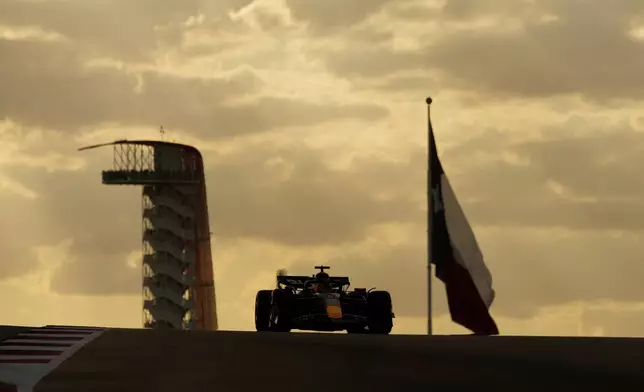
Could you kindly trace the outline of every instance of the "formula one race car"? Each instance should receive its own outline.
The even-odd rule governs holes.
[[[272,290],[262,290],[257,293],[255,305],[255,323],[257,331],[289,332],[293,329],[321,331],[340,331],[345,330],[349,333],[388,334],[392,331],[394,314],[392,310],[392,300],[388,291],[376,291],[359,288],[348,292],[350,284],[348,277],[331,277],[324,270],[329,266],[315,266],[321,271],[312,276],[290,276],[281,274],[277,274],[277,287]]]

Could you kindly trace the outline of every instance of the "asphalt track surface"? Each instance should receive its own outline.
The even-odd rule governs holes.
[[[79,350],[36,384],[34,391],[159,391],[299,391],[313,392],[322,391],[421,391],[498,390],[525,391],[550,389],[572,391],[602,388],[640,390],[644,382],[644,339],[519,337],[435,336],[388,335],[383,336],[332,334],[178,331],[128,329],[110,329]],[[14,327],[0,327],[0,337],[5,339],[18,332]]]

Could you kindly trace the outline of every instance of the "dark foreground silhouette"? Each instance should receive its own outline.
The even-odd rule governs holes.
[[[341,390],[352,391],[431,391],[475,389],[524,391],[529,390],[573,390],[638,387],[644,383],[644,339],[521,337],[374,335],[244,332],[225,332],[113,329],[105,332],[60,365],[37,384],[33,391],[184,391],[305,391],[309,392]],[[0,327],[0,339],[6,339],[18,332],[10,327]]]

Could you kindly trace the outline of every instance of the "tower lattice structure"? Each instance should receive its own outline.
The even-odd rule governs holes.
[[[113,169],[102,171],[102,183],[109,185],[142,185],[142,258],[143,326],[147,328],[214,330],[218,329],[207,198],[202,155],[196,148],[187,145],[160,141],[134,141],[120,140],[115,142],[81,148],[83,150],[110,145],[114,148]]]

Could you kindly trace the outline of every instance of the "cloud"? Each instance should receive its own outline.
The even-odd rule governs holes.
[[[41,245],[52,245],[63,238],[52,238],[47,216],[39,216],[38,211],[42,201],[48,201],[51,189],[39,186],[43,179],[53,179],[54,173],[74,171],[83,168],[83,163],[80,158],[70,157],[61,151],[67,143],[63,135],[36,129],[26,129],[10,121],[0,121],[0,202],[4,207],[0,213],[0,230],[3,240],[0,244],[0,252],[6,261],[0,265],[0,279],[5,279],[25,274],[37,267],[37,259],[36,248]],[[34,182],[33,173],[39,173],[37,179],[42,180]],[[73,199],[74,194],[68,195]]]
[[[534,135],[532,141],[489,129],[457,145],[439,147],[445,168],[476,232],[491,269],[499,296],[493,310],[496,314],[515,317],[530,317],[544,307],[580,300],[636,301],[639,295],[637,282],[627,280],[639,276],[637,255],[641,254],[638,196],[641,192],[636,178],[629,181],[634,167],[639,167],[639,133],[607,118],[595,123],[575,117]],[[304,143],[239,140],[233,149],[207,153],[207,179],[216,266],[225,257],[239,269],[228,273],[219,298],[229,298],[242,276],[263,271],[270,275],[279,267],[307,272],[316,263],[331,263],[337,273],[350,275],[357,286],[382,287],[392,291],[400,317],[422,317],[425,313],[425,271],[424,204],[425,158],[422,148],[406,150],[394,158],[378,153],[353,154],[353,158],[338,166],[342,153],[313,148]],[[41,196],[37,205],[23,211],[24,232],[30,230],[31,215],[40,218],[41,240],[51,243],[73,237],[68,261],[52,283],[53,289],[61,292],[132,293],[139,289],[140,271],[126,266],[127,256],[140,247],[140,190],[133,187],[108,187],[100,184],[100,170],[109,160],[109,150],[98,156],[87,157],[86,170],[38,175],[34,169],[15,170],[13,174]],[[253,251],[241,257],[226,256],[232,249],[220,246],[244,239],[249,250],[261,243],[270,243],[272,251]],[[436,281],[434,310],[438,316],[446,312],[442,283]],[[104,284],[87,284],[100,276]],[[9,223],[18,218],[6,217]]]
[[[456,146],[439,147],[444,165],[470,221],[476,231],[494,277],[498,298],[493,310],[496,314],[521,318],[534,316],[540,309],[581,300],[591,302],[601,301],[628,302],[638,301],[642,294],[636,280],[644,271],[640,271],[641,239],[644,204],[640,201],[644,188],[635,170],[643,164],[641,151],[644,147],[642,134],[623,121],[598,115],[587,119],[573,116],[532,136],[531,140],[505,132],[487,130]],[[401,315],[413,317],[424,315],[425,305],[420,297],[425,291],[424,266],[425,246],[421,213],[398,222],[416,222],[413,231],[406,234],[409,241],[401,243],[383,241],[383,249],[365,245],[361,251],[347,251],[332,258],[330,262],[358,279],[362,284],[389,287],[400,301],[397,306]],[[390,166],[402,183],[391,183],[391,189],[399,189],[411,199],[413,191],[420,193],[424,186],[422,152],[417,150],[418,160],[410,159],[409,166]],[[437,299],[436,314],[446,311],[443,301]]]
[[[407,96],[414,94],[418,96],[426,95],[428,91],[439,92],[441,84],[438,80],[430,76],[420,74],[408,73],[410,74],[396,75],[376,80],[365,79],[357,83],[361,88],[372,89],[380,92],[393,93],[406,93]]]
[[[41,195],[37,203],[32,203],[21,218],[14,218],[8,222],[24,222],[25,228],[23,232],[33,232],[40,233],[39,237],[31,236],[28,241],[53,244],[72,238],[61,257],[61,263],[49,276],[51,292],[63,294],[114,295],[140,293],[141,281],[140,256],[142,231],[141,227],[141,190],[137,187],[111,187],[102,185],[100,180],[101,160],[88,160],[86,170],[59,172],[53,175],[29,169],[16,170],[17,173],[26,174],[27,183]],[[15,259],[15,265],[22,265],[29,254],[25,245],[24,253]],[[29,272],[24,268],[12,274],[18,276]]]
[[[145,126],[162,124],[168,129],[178,129],[213,138],[236,136],[262,132],[281,127],[305,126],[321,122],[351,118],[373,121],[387,115],[386,109],[376,105],[354,104],[315,104],[283,98],[267,97],[249,102],[231,103],[231,100],[259,92],[260,81],[250,73],[242,71],[232,77],[210,78],[187,78],[150,71],[131,72],[113,67],[88,67],[82,65],[84,57],[68,44],[0,40],[0,54],[9,60],[0,63],[1,80],[4,87],[13,93],[0,97],[0,117],[9,117],[23,124],[65,131],[79,131],[106,123],[119,124],[125,126]]]
[[[252,91],[253,79],[248,77],[231,81],[223,80],[200,80],[163,76],[153,72],[143,72],[137,76],[112,68],[88,69],[82,65],[83,56],[74,48],[65,43],[55,44],[38,42],[0,41],[0,51],[7,60],[0,65],[3,86],[13,92],[0,101],[0,115],[14,119],[24,124],[69,131],[108,122],[139,125],[168,120],[172,126],[192,128],[203,132],[206,126],[203,122],[214,116],[215,108],[228,96]],[[140,84],[141,93],[135,91]],[[31,66],[24,67],[25,62]]]
[[[0,24],[18,26],[39,26],[49,31],[53,31],[65,37],[83,52],[102,57],[109,57],[123,60],[138,61],[152,58],[156,51],[165,47],[179,45],[182,41],[184,32],[192,27],[188,21],[202,14],[222,15],[248,4],[252,0],[225,0],[215,3],[198,0],[187,0],[182,2],[145,0],[134,2],[123,0],[112,0],[88,3],[82,0],[60,1],[32,1],[10,0],[0,3]]]
[[[137,290],[136,286],[127,286],[136,280],[140,281],[140,270],[132,273],[126,265],[127,256],[133,251],[139,251],[141,238],[141,220],[140,189],[123,187],[108,187],[101,184],[99,162],[91,162],[84,170],[60,171],[49,173],[38,168],[16,167],[12,169],[13,177],[18,178],[39,196],[36,200],[23,199],[19,200],[6,196],[6,202],[13,207],[3,212],[1,231],[4,239],[1,250],[9,262],[3,264],[0,280],[23,276],[39,268],[35,252],[36,246],[57,244],[72,239],[61,256],[61,265],[52,275],[52,290],[67,293],[79,292],[90,293],[123,293]]]
[[[361,240],[364,235],[364,230],[373,224],[417,219],[422,215],[417,202],[401,189],[394,188],[396,183],[409,188],[405,171],[411,162],[392,163],[375,159],[356,163],[348,169],[338,170],[332,169],[321,153],[310,149],[299,143],[288,146],[254,145],[238,155],[222,159],[210,159],[208,171],[208,182],[215,185],[209,191],[213,228],[219,237],[254,237],[292,245],[336,244]],[[379,191],[389,194],[379,199]],[[216,184],[225,184],[219,188]]]
[[[616,98],[643,99],[642,88],[644,80],[640,71],[644,66],[644,43],[635,41],[628,36],[632,15],[644,12],[644,7],[637,6],[631,1],[618,1],[613,4],[584,1],[571,3],[546,1],[537,4],[543,4],[544,12],[554,17],[552,22],[524,22],[523,29],[510,33],[500,33],[492,31],[468,31],[449,35],[428,50],[428,62],[444,71],[453,86],[515,96],[536,98],[561,94],[581,94],[592,100],[600,101]]]
[[[355,25],[364,20],[369,16],[379,11],[387,4],[392,2],[392,0],[361,0],[353,1],[350,6],[345,2],[341,0],[331,0],[322,2],[302,0],[284,0],[295,19],[306,22],[315,31],[321,31]]]
[[[497,297],[491,309],[494,316],[503,319],[511,318],[521,320],[536,317],[548,308],[584,302],[590,304],[606,302],[633,304],[641,300],[642,290],[637,281],[644,271],[639,255],[643,252],[640,235],[625,232],[588,231],[584,232],[533,228],[488,228],[472,223],[492,275]],[[302,248],[282,247],[282,251],[263,252],[256,241],[245,242],[245,256],[230,261],[232,246],[217,247],[215,265],[226,260],[226,272],[220,275],[218,298],[234,307],[251,303],[257,290],[273,287],[275,270],[284,266],[290,274],[312,274],[314,265],[324,264],[332,266],[332,274],[351,277],[353,287],[386,289],[392,294],[396,314],[400,317],[425,317],[427,308],[426,242],[424,226],[387,224],[370,228],[364,241],[341,245]],[[432,306],[434,317],[442,317],[448,313],[444,284],[433,277]],[[237,295],[241,282],[248,288],[243,295]],[[262,280],[252,280],[260,275],[265,276]],[[230,240],[224,238],[223,243],[230,244]],[[256,262],[256,257],[261,257],[261,264]]]
[[[639,255],[642,254],[641,235],[625,232],[590,231],[582,233],[567,230],[539,229],[505,229],[488,229],[479,231],[480,242],[492,271],[497,293],[497,298],[493,311],[498,314],[519,317],[529,317],[542,307],[582,301],[593,302],[603,301],[624,302],[636,302],[641,300],[642,291],[635,278],[643,273]]]
[[[608,126],[603,130],[592,129],[606,125],[605,121],[594,124],[588,120],[572,118],[546,132],[536,141],[513,142],[498,132],[488,132],[468,145],[462,145],[454,151],[445,151],[445,160],[458,166],[460,162],[467,162],[466,157],[483,156],[484,164],[479,159],[453,179],[456,191],[468,197],[464,202],[466,209],[479,224],[498,226],[567,228],[578,230],[634,230],[639,231],[643,230],[644,204],[640,199],[644,187],[636,168],[643,164],[641,152],[644,147],[642,133],[619,123]],[[587,129],[582,133],[575,134],[576,129]]]
[[[65,133],[42,129],[26,128],[13,121],[8,120],[0,121],[0,137],[2,141],[0,145],[0,167],[6,175],[10,175],[13,168],[28,168],[39,169],[49,172],[77,170],[83,168],[84,162],[79,156],[69,156],[64,150],[69,147],[69,141]]]
[[[598,330],[605,336],[644,337],[644,316],[642,312],[643,308],[642,303],[627,306],[611,304],[607,306],[588,306],[580,308],[584,330]]]
[[[142,275],[140,251],[134,249],[131,253],[113,252],[88,251],[77,248],[72,248],[72,252],[64,264],[54,272],[51,278],[51,290],[57,293],[68,295],[73,294],[79,294],[100,296],[133,295],[141,293]]]
[[[588,303],[610,302],[619,303],[635,303],[641,300],[643,291],[637,280],[644,272],[640,257],[644,250],[640,235],[627,232],[588,231],[584,232],[533,228],[487,228],[471,221],[492,276],[497,296],[491,310],[495,316],[522,319],[533,317],[546,308],[584,301]],[[358,247],[335,247],[332,252],[318,256],[303,257],[288,268],[289,273],[310,273],[314,264],[319,262],[331,265],[333,274],[350,275],[355,287],[375,287],[390,291],[394,300],[396,314],[402,317],[424,317],[426,313],[426,243],[423,225],[411,225],[403,230],[397,228],[388,230],[406,236],[404,241],[391,240],[396,234],[378,235],[371,231],[369,238]],[[444,284],[433,277],[433,314],[438,317],[448,313]]]
[[[419,316],[424,317],[426,313],[426,257],[424,237],[425,230],[422,225],[392,223],[372,226],[366,231],[364,239],[350,243],[317,245],[308,247],[292,246],[254,239],[224,238],[215,240],[215,266],[218,301],[231,312],[243,309],[244,317],[253,312],[247,305],[253,303],[257,290],[274,288],[276,271],[282,267],[291,275],[313,275],[315,265],[330,265],[332,276],[349,276],[353,287],[375,288],[390,291],[394,301],[395,312],[398,317]],[[447,308],[442,286],[437,283],[433,290],[436,296],[434,300],[434,310],[437,315],[444,314]]]
[[[0,26],[10,34],[0,40],[0,53],[4,59],[0,66],[0,84],[10,93],[0,98],[0,118],[10,118],[25,125],[79,132],[108,123],[126,127],[163,125],[167,128],[193,133],[202,137],[216,138],[247,135],[285,127],[306,127],[314,124],[344,119],[375,121],[387,116],[388,110],[380,105],[355,104],[350,100],[304,99],[276,88],[270,69],[280,69],[286,64],[275,54],[285,51],[280,42],[260,42],[261,31],[255,31],[226,13],[251,3],[240,0],[211,3],[191,0],[180,5],[151,2],[136,4],[115,0],[91,5],[81,1],[58,2],[25,2],[13,1],[0,5]],[[290,77],[297,78],[310,72],[306,69]],[[288,52],[302,49],[289,47]],[[53,34],[60,39],[47,39]],[[269,72],[263,72],[262,67],[269,67]]]
[[[25,186],[14,180],[3,175],[0,175],[0,192],[5,193],[11,193],[30,199],[35,199],[39,196],[30,189],[26,188]]]
[[[612,3],[584,1],[562,2],[544,0],[533,2],[508,2],[504,0],[480,3],[469,1],[449,1],[441,8],[425,8],[425,13],[402,13],[390,10],[390,26],[408,23],[414,26],[396,33],[397,38],[358,47],[329,49],[323,57],[330,69],[339,75],[381,78],[391,74],[421,70],[431,74],[438,73],[444,88],[483,93],[507,97],[540,98],[566,94],[580,94],[593,101],[603,101],[617,99],[642,99],[644,80],[640,71],[644,66],[644,42],[634,39],[630,32],[644,11],[640,4],[631,0],[616,1]],[[414,41],[416,48],[400,49],[400,40]],[[386,30],[387,23],[371,25],[374,30]]]
[[[515,1],[358,1],[349,6],[335,2],[267,1],[182,2],[113,0],[95,4],[79,1],[5,1],[0,3],[0,83],[6,93],[0,97],[0,202],[9,207],[0,212],[1,252],[11,263],[0,264],[1,290],[46,280],[49,290],[38,295],[85,304],[77,295],[93,296],[97,305],[123,304],[116,296],[126,293],[132,304],[133,324],[140,325],[140,270],[137,266],[141,237],[140,188],[101,185],[99,172],[110,163],[110,150],[79,154],[76,147],[117,138],[154,137],[159,126],[203,150],[206,163],[218,298],[228,326],[251,320],[254,291],[273,286],[275,269],[283,267],[294,273],[310,273],[314,264],[331,263],[334,273],[351,275],[355,286],[386,288],[392,292],[398,316],[419,321],[425,316],[425,194],[424,107],[409,104],[409,97],[424,98],[427,88],[448,108],[437,113],[438,143],[445,168],[482,245],[498,294],[493,313],[520,326],[512,331],[541,331],[534,323],[555,307],[610,301],[623,304],[638,301],[643,208],[640,196],[644,189],[639,177],[642,120],[635,104],[609,108],[596,105],[602,99],[641,99],[641,42],[632,33],[642,22],[640,1],[591,2]],[[435,317],[445,318],[447,310],[442,283],[434,281]],[[66,244],[55,256],[42,250]],[[22,304],[20,313],[41,309]],[[482,100],[484,95],[509,99]]]
[[[360,284],[390,287],[400,300],[401,314],[418,315],[424,311],[423,303],[409,300],[423,293],[425,281],[418,275],[424,268],[424,205],[425,157],[422,149],[407,150],[407,157],[395,159],[376,154],[357,154],[343,166],[333,166],[340,154],[312,148],[303,143],[265,141],[238,141],[235,149],[217,153],[209,152],[206,160],[209,201],[216,256],[219,242],[243,238],[252,241],[265,241],[287,248],[299,248],[308,254],[321,247],[333,263],[357,276]],[[534,141],[518,141],[499,131],[485,131],[468,141],[452,147],[439,148],[446,169],[471,223],[479,230],[499,230],[517,235],[503,234],[486,240],[484,249],[495,249],[488,256],[500,293],[514,281],[520,282],[516,289],[531,287],[530,281],[539,271],[521,276],[515,255],[521,255],[521,263],[547,264],[553,276],[564,276],[557,265],[567,263],[561,257],[589,248],[582,245],[586,240],[601,247],[592,252],[607,259],[609,254],[616,254],[622,269],[636,262],[628,254],[639,254],[636,242],[629,242],[641,229],[639,215],[643,213],[637,197],[641,193],[636,179],[629,181],[633,167],[639,167],[639,134],[631,129],[621,129],[618,123],[604,133],[592,130],[587,122],[574,118],[538,135]],[[71,252],[73,257],[84,262],[117,265],[112,271],[116,275],[126,273],[125,260],[127,254],[138,249],[140,238],[140,191],[134,188],[108,187],[100,184],[99,172],[109,154],[106,150],[103,158],[92,156],[87,171],[63,173],[43,178],[34,177],[25,184],[42,195],[37,212],[59,237],[75,237]],[[398,242],[379,237],[383,247],[373,247],[373,228],[389,225],[413,225],[406,241]],[[512,304],[532,312],[540,306],[538,290],[551,276],[543,275],[525,297],[526,304],[516,297],[494,310],[516,312]],[[571,246],[556,237],[540,239],[536,245],[530,239],[542,230],[585,230]],[[592,296],[591,286],[543,298],[544,303],[573,301],[576,297]],[[615,286],[602,295],[625,301],[630,299]],[[594,266],[593,254],[580,254],[573,257]],[[620,160],[615,160],[613,151],[601,148],[610,143],[619,151]],[[624,238],[599,241],[602,235],[610,239],[614,232],[623,232]],[[365,249],[355,251],[354,244],[364,244]],[[559,129],[569,129],[568,136],[561,136]],[[593,275],[587,271],[586,281],[592,281]],[[387,234],[394,237],[401,234],[395,231]],[[552,263],[542,261],[541,257],[552,259]]]
[[[9,194],[0,191],[0,203],[5,206],[11,206],[11,208],[3,208],[0,212],[0,231],[4,237],[0,245],[0,252],[2,252],[4,262],[0,264],[0,279],[22,275],[36,267],[37,263],[37,256],[35,250],[35,244],[41,243],[45,239],[41,228],[36,225],[32,225],[27,218],[29,216],[34,204],[33,200],[25,198],[20,195]]]
[[[392,222],[421,219],[422,213],[415,197],[406,190],[413,186],[402,175],[410,161],[391,162],[366,158],[355,158],[353,164],[344,169],[333,168],[321,150],[311,149],[299,144],[285,145],[247,142],[239,144],[234,153],[207,156],[207,179],[212,227],[216,241],[244,238],[251,240],[272,242],[277,245],[304,249],[308,246],[339,246],[364,239],[370,226]],[[37,204],[28,205],[22,216],[26,231],[34,232],[36,228],[41,232],[40,243],[54,243],[73,237],[64,263],[52,284],[53,289],[60,292],[117,293],[128,293],[138,288],[130,285],[139,280],[139,273],[126,267],[127,255],[140,249],[141,233],[140,189],[136,187],[111,187],[100,184],[100,172],[109,160],[110,150],[106,149],[89,156],[75,152],[72,146],[58,147],[68,155],[77,154],[84,159],[82,169],[49,174],[36,168],[17,167],[12,170],[14,177],[24,179],[24,184],[40,196]],[[101,276],[102,284],[90,284]],[[7,216],[7,222],[15,221],[16,217]],[[12,274],[25,273],[22,269]]]

